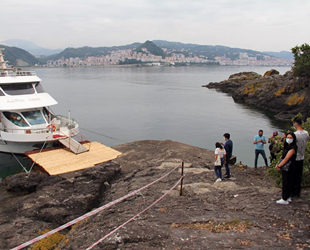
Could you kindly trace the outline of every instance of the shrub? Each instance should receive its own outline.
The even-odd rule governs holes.
[[[309,140],[306,145],[304,162],[304,166],[302,180],[302,185],[303,187],[308,186],[310,186],[310,140]],[[282,179],[281,172],[275,169],[274,168],[277,164],[278,163],[282,153],[282,151],[276,154],[276,159],[271,162],[270,167],[274,167],[270,169],[268,169],[268,175],[274,177],[276,181],[276,185],[279,187]],[[307,118],[303,123],[302,125],[304,130],[310,132],[310,118]],[[303,118],[301,114],[299,114],[293,118],[298,117]],[[294,128],[291,129],[294,130]]]
[[[307,77],[310,78],[310,46],[306,43],[299,46],[297,46],[291,49],[292,53],[294,54],[294,58],[295,60],[293,68],[293,72],[295,76]]]

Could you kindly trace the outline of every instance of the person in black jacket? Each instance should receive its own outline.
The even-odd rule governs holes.
[[[281,158],[283,160],[276,165],[276,169],[281,170],[282,174],[282,197],[281,199],[277,201],[277,204],[287,205],[291,201],[290,194],[291,196],[292,182],[292,175],[293,175],[296,158],[297,152],[296,136],[293,132],[288,132],[286,135],[286,140],[284,144],[284,147],[283,152]],[[280,169],[286,164],[289,163],[289,167],[288,171],[284,171],[284,169]]]
[[[223,145],[226,152],[225,167],[226,172],[224,176],[224,178],[225,178],[229,179],[231,176],[229,164],[230,160],[232,156],[233,148],[233,143],[230,139],[230,134],[228,133],[226,133],[222,136],[224,136],[225,144],[224,143],[220,143]]]

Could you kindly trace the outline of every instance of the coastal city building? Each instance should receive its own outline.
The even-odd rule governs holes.
[[[176,51],[170,51],[164,48],[163,51],[168,55],[164,57],[151,54],[146,48],[142,48],[142,52],[138,52],[133,49],[119,50],[114,50],[109,53],[111,54],[100,56],[92,56],[84,58],[75,57],[66,59],[62,58],[54,61],[52,60],[47,61],[47,67],[62,67],[66,66],[71,67],[81,67],[100,66],[132,64],[144,64],[148,66],[169,65],[209,64],[244,66],[292,66],[294,61],[295,60],[274,57],[267,55],[257,57],[255,56],[251,56],[245,52],[239,53],[234,60],[233,60],[225,55],[220,57],[216,57],[211,60],[202,55],[194,55],[188,52],[188,56],[185,56],[184,50]]]

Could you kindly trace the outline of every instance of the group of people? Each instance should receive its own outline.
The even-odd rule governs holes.
[[[276,159],[276,154],[282,150],[282,154],[280,160],[275,168],[282,172],[282,196],[280,200],[277,200],[277,204],[282,204],[286,205],[290,203],[293,197],[299,198],[301,193],[301,183],[303,171],[303,167],[304,155],[307,141],[309,140],[309,133],[302,128],[302,120],[297,117],[293,121],[296,132],[294,133],[289,131],[280,138],[277,132],[274,132],[272,137],[268,140],[270,144],[269,148],[271,153],[271,162]],[[225,143],[221,143],[217,142],[215,145],[215,165],[214,169],[217,177],[216,182],[222,181],[222,173],[221,169],[224,164],[226,171],[224,178],[229,178],[231,177],[229,165],[230,158],[232,157],[233,143],[230,139],[230,134],[225,132],[224,137]],[[264,148],[264,146],[267,142],[262,130],[259,130],[258,134],[254,138],[253,144],[255,145],[255,157],[254,166],[256,169],[259,155],[262,155],[266,165],[268,168],[268,163]]]

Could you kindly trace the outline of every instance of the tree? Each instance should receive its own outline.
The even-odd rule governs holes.
[[[299,46],[297,46],[291,49],[292,53],[294,54],[294,58],[295,60],[293,68],[293,72],[295,76],[307,77],[310,78],[310,46],[306,43]]]

